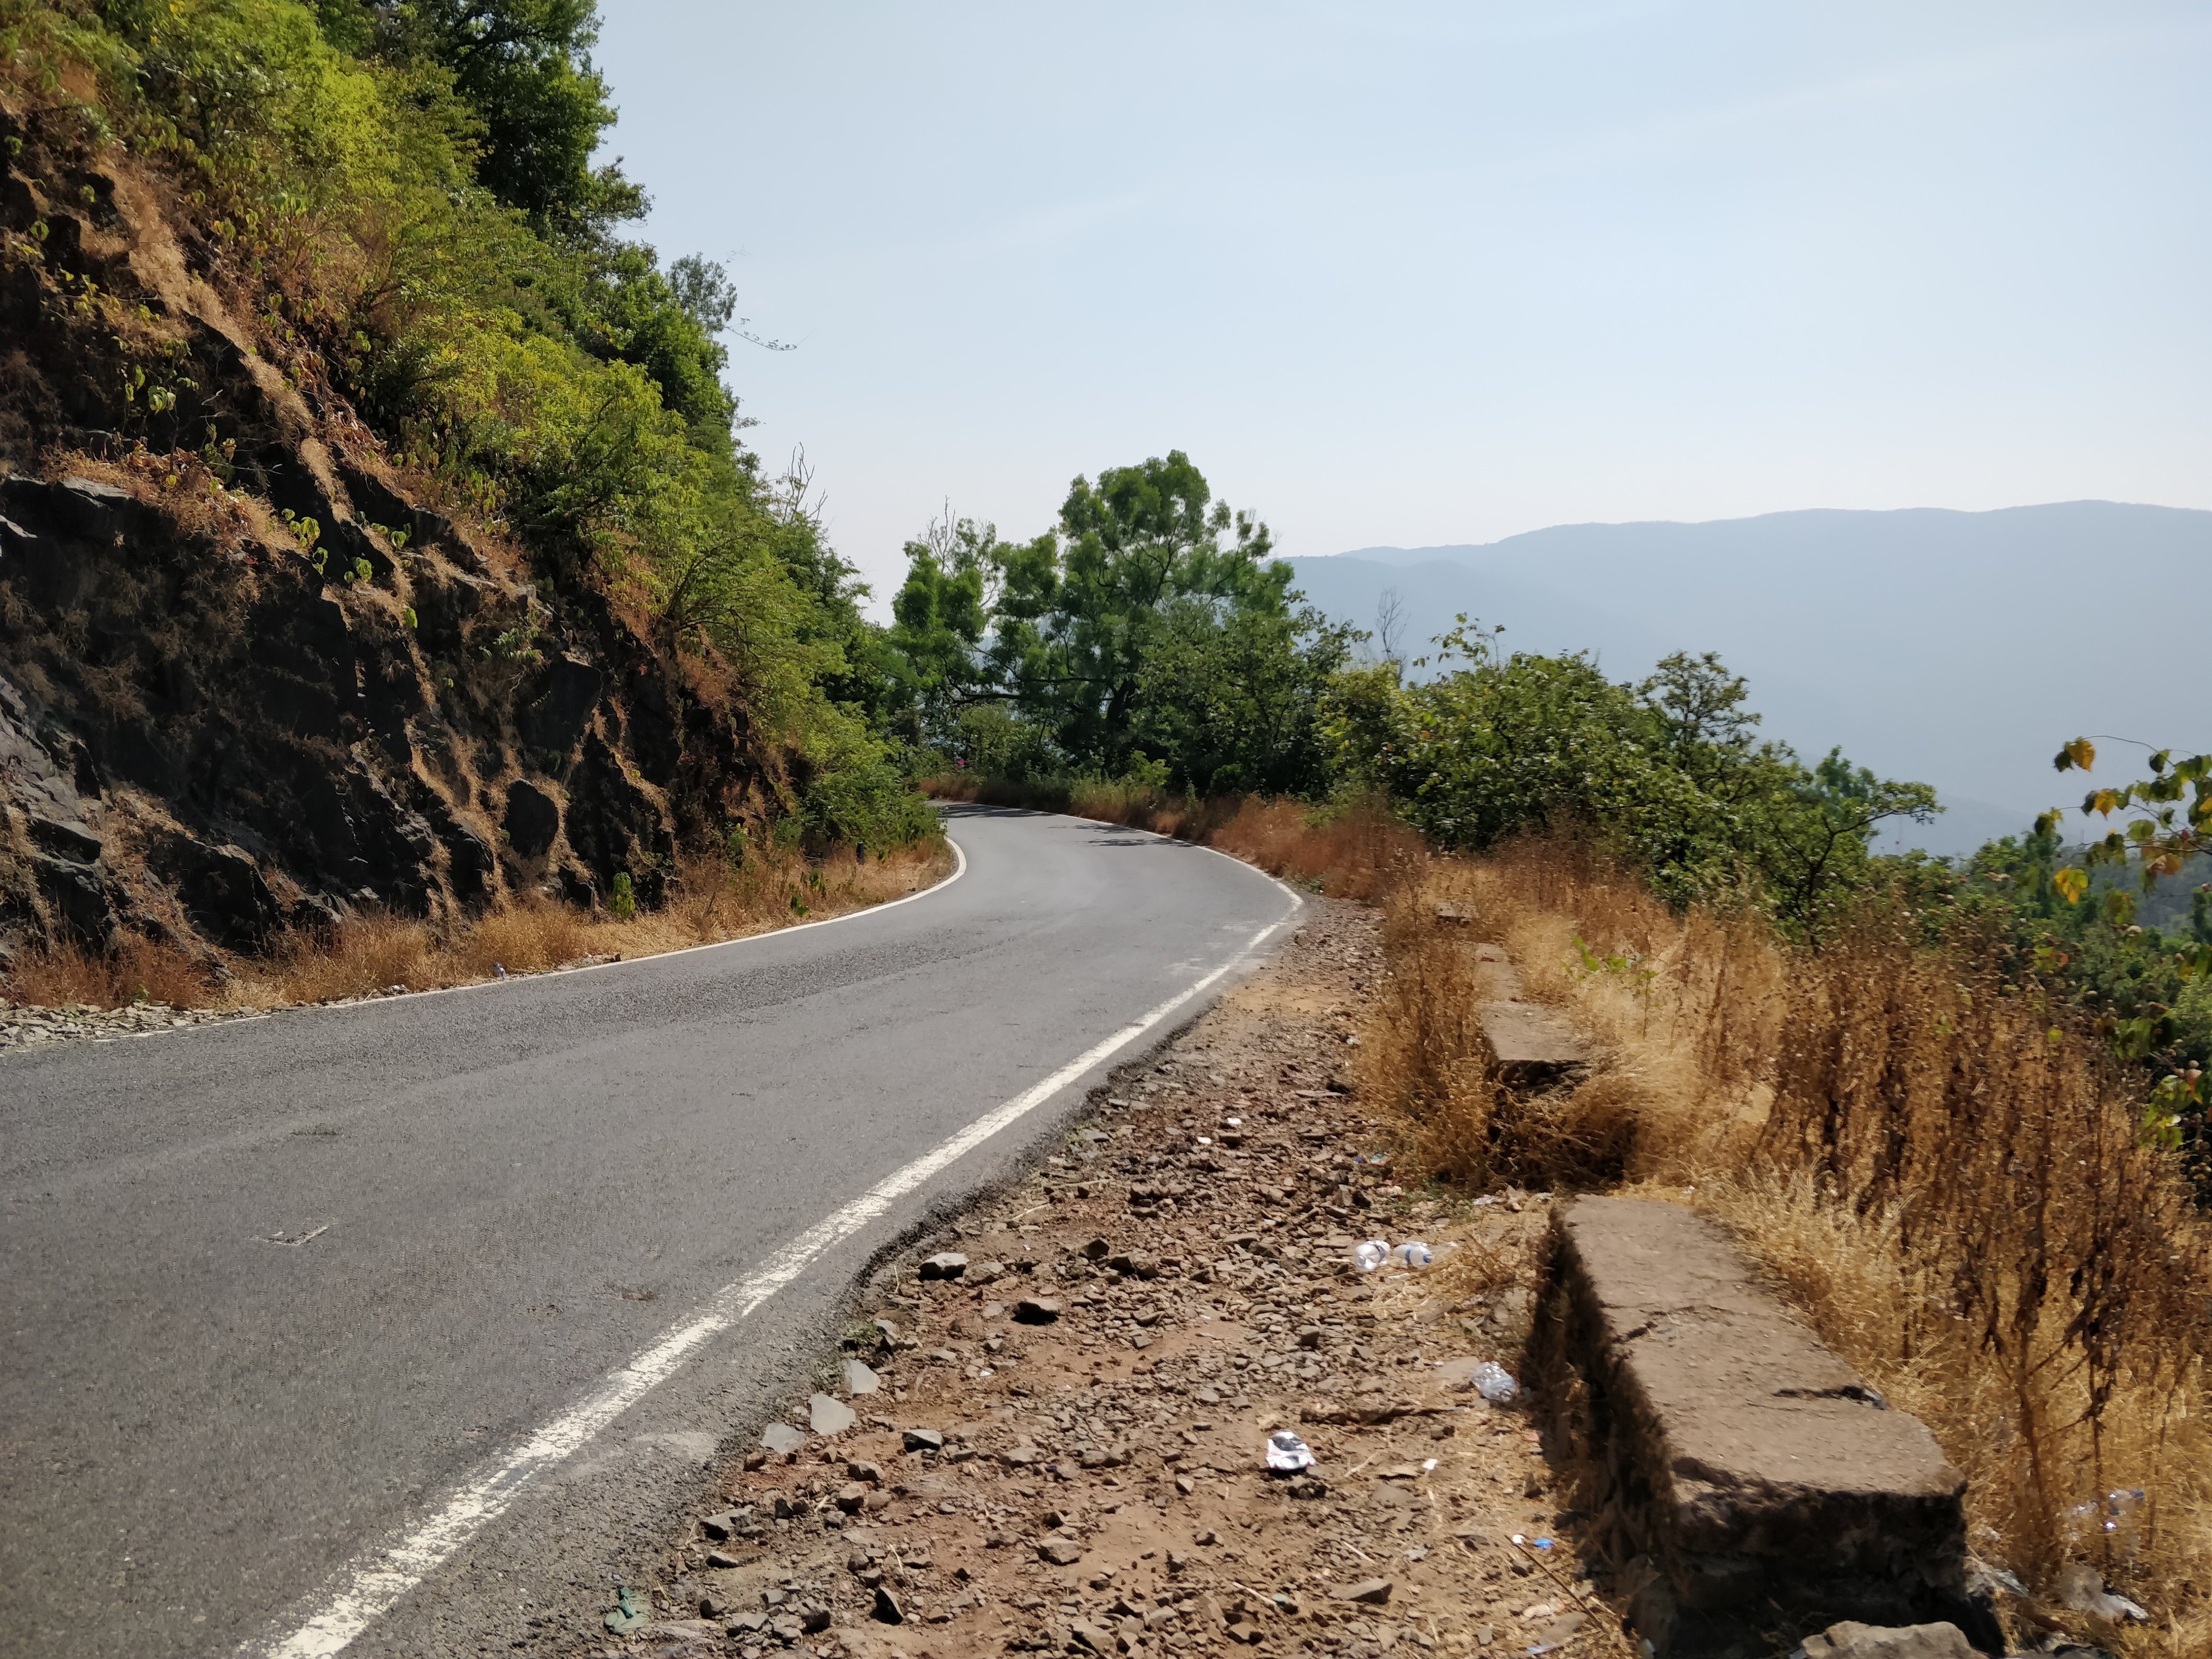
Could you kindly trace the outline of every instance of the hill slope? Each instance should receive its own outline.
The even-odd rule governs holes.
[[[734,400],[718,380],[730,294],[718,267],[658,258],[611,231],[643,198],[615,169],[588,167],[595,133],[614,118],[588,65],[590,8],[514,11],[534,46],[495,64],[448,48],[446,10],[251,4],[35,8],[10,21],[0,67],[0,953],[151,940],[220,978],[224,957],[368,907],[441,921],[541,893],[653,904],[682,856],[864,837],[879,848],[930,831],[930,817],[836,690],[860,629],[848,571],[733,440]],[[522,107],[566,116],[544,129],[500,124]]]
[[[1700,524],[1652,523],[1555,526],[1482,545],[1363,549],[1338,556],[1293,559],[1300,587],[1329,614],[1371,628],[1382,592],[1394,589],[1403,609],[1403,647],[1413,656],[1459,612],[1505,626],[1509,649],[1596,652],[1613,678],[1635,678],[1670,650],[1716,651],[1748,679],[1768,732],[1812,755],[1839,744],[1856,762],[1936,784],[1953,809],[1916,843],[1950,851],[2023,828],[2036,811],[2079,796],[2050,771],[2049,757],[2064,738],[2088,731],[2200,748],[2212,745],[2212,707],[2203,731],[2137,731],[2140,689],[2203,663],[2212,600],[2212,512],[2084,501],[1982,513],[1808,511]]]

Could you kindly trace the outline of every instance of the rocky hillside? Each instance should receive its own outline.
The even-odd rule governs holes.
[[[366,906],[443,918],[536,889],[590,902],[627,873],[641,902],[651,903],[683,847],[714,842],[770,809],[781,762],[751,742],[742,712],[696,694],[681,659],[653,647],[607,593],[580,582],[541,591],[520,547],[399,468],[281,318],[262,313],[169,180],[69,121],[0,106],[0,951],[69,939],[101,948],[126,933],[177,944],[208,963]]]

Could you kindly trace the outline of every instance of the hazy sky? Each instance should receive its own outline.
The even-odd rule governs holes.
[[[2212,507],[2212,6],[2198,3],[1791,3],[1243,4],[661,3],[608,0],[599,54],[623,113],[611,145],[656,202],[646,234],[670,257],[695,250],[726,261],[755,330],[797,345],[781,355],[737,344],[732,373],[768,460],[805,447],[840,549],[884,590],[902,567],[898,549],[944,502],[1024,535],[1047,526],[1072,475],[1184,447],[1226,497],[1263,515],[1286,553],[1478,541],[1561,521],[1724,518],[1793,507],[1989,507],[2089,497]]]

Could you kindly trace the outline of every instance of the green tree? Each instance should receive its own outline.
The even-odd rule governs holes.
[[[1224,605],[1186,596],[1163,608],[1159,629],[1140,666],[1131,738],[1138,750],[1167,763],[1171,781],[1199,793],[1311,793],[1328,774],[1319,711],[1331,685],[1352,655],[1352,629],[1328,622],[1313,610]]]
[[[2134,860],[2142,890],[2149,893],[2160,878],[2178,875],[2191,858],[2212,847],[2212,754],[2194,755],[2176,763],[2170,750],[2160,750],[2149,756],[2150,777],[2118,787],[2093,788],[2084,798],[2081,811],[2111,820],[2117,811],[2123,821],[2086,852],[2085,865],[2124,867]],[[2078,738],[2066,744],[2053,759],[2057,770],[2093,770],[2097,750],[2090,738]],[[2089,884],[2083,868],[2060,871],[2058,882],[2070,901],[2077,901]],[[2041,821],[2055,823],[2061,815],[2054,810]]]
[[[1714,655],[1674,654],[1638,686],[1612,684],[1588,656],[1497,655],[1496,634],[1462,619],[1439,643],[1443,673],[1409,684],[1388,661],[1340,674],[1329,696],[1327,727],[1341,774],[1385,789],[1407,819],[1441,844],[1480,848],[1528,828],[1570,826],[1593,834],[1640,866],[1670,901],[1735,899],[1759,904],[1793,936],[1817,943],[1832,927],[1848,897],[1869,880],[1872,834],[1882,821],[1936,810],[1928,786],[1883,781],[1834,752],[1809,769],[1784,745],[1755,742],[1756,716],[1745,708],[1746,686]]]
[[[395,61],[441,67],[477,118],[478,179],[499,198],[558,235],[596,234],[646,211],[645,193],[623,176],[618,161],[593,168],[591,156],[617,118],[604,81],[589,58],[599,26],[594,0],[403,0],[397,5],[363,7],[377,15],[379,45]],[[323,17],[343,19],[346,7],[325,0]]]
[[[1169,614],[1191,603],[1211,607],[1218,617],[1289,613],[1291,568],[1267,557],[1272,543],[1264,525],[1213,500],[1207,482],[1182,451],[1073,481],[1061,509],[1058,535],[994,551],[1000,584],[988,657],[1006,690],[1077,764],[1119,774],[1135,748],[1147,658],[1166,633]]]
[[[1884,781],[1865,767],[1854,767],[1834,748],[1808,774],[1801,767],[1774,769],[1773,783],[1757,799],[1748,818],[1754,826],[1752,844],[1778,919],[1800,937],[1819,939],[1834,921],[1851,896],[1868,883],[1870,842],[1881,823],[1901,817],[1924,823],[1940,809],[1935,790],[1924,783]]]
[[[893,623],[886,637],[894,658],[899,730],[916,747],[960,749],[959,724],[963,712],[996,695],[981,651],[990,621],[989,583],[1000,556],[995,526],[951,516],[949,508],[944,519],[933,520],[921,537],[905,544],[908,573],[892,604]]]

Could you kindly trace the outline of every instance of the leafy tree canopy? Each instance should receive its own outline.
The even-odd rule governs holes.
[[[595,0],[404,0],[397,5],[348,4],[345,0],[324,0],[319,10],[327,30],[356,52],[372,43],[396,63],[438,66],[450,73],[453,88],[475,114],[481,148],[477,176],[501,201],[527,214],[534,222],[562,234],[599,234],[621,222],[642,216],[647,204],[643,191],[623,176],[619,162],[592,167],[600,137],[617,119],[604,81],[589,58],[599,32]],[[356,19],[358,13],[369,14],[367,27]]]
[[[1288,566],[1272,559],[1266,526],[1213,498],[1206,477],[1182,451],[1073,481],[1054,530],[1023,544],[1004,542],[994,526],[948,519],[907,547],[909,574],[892,607],[908,720],[916,739],[963,750],[974,738],[1005,738],[1003,724],[976,720],[975,710],[996,703],[1031,727],[1042,742],[1013,746],[1036,763],[1110,777],[1158,765],[1177,788],[1311,791],[1324,779],[1316,711],[1329,680],[1347,659],[1351,635],[1297,605]]]

